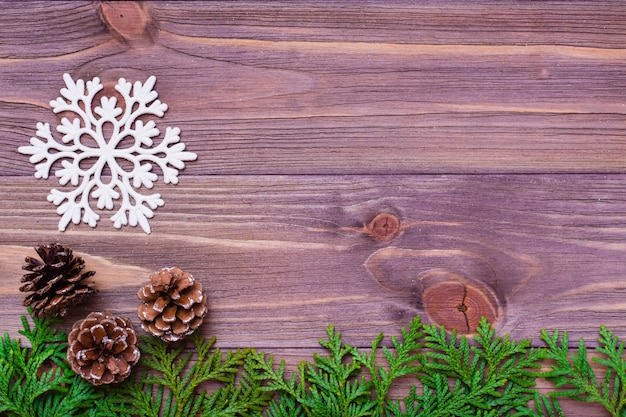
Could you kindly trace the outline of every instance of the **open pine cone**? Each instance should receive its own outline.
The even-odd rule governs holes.
[[[131,367],[139,361],[140,352],[137,346],[138,339],[131,322],[128,318],[115,316],[108,312],[95,312],[90,314],[85,319],[75,323],[68,337],[68,344],[67,357],[73,370],[78,374],[95,385],[109,384],[121,382],[130,375]]]
[[[175,267],[161,269],[150,276],[151,282],[139,290],[138,297],[142,301],[138,309],[138,315],[142,322],[143,329],[153,335],[158,337],[167,342],[177,341],[194,332],[202,323],[207,310],[205,297],[203,293],[201,284],[189,273]]]
[[[45,245],[40,245],[34,248],[41,260],[31,257],[26,257],[22,269],[30,271],[21,278],[21,282],[26,283],[18,289],[23,292],[33,292],[25,298],[23,304],[32,308],[34,316],[39,317],[62,316],[66,315],[68,308],[82,302],[88,296],[96,292],[92,285],[81,282],[94,275],[94,271],[83,272],[85,266],[82,258],[73,256],[72,250],[57,243],[52,243]]]

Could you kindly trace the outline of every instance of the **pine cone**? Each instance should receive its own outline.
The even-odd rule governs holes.
[[[137,346],[138,339],[131,322],[128,318],[115,316],[108,312],[96,312],[89,314],[85,319],[75,323],[68,337],[68,343],[67,358],[74,372],[95,385],[109,384],[121,382],[130,375],[131,367],[139,361],[140,352]]]
[[[34,248],[42,260],[29,257],[24,258],[26,263],[21,268],[31,272],[24,275],[21,279],[24,284],[18,289],[23,292],[33,292],[25,298],[23,305],[32,307],[33,313],[35,317],[54,316],[64,316],[70,307],[80,303],[88,296],[97,291],[90,285],[80,282],[94,275],[94,271],[82,272],[85,268],[83,258],[72,256],[72,250],[57,243],[53,243],[46,245],[40,245]]]
[[[205,298],[200,282],[195,280],[191,274],[175,267],[161,269],[150,276],[151,282],[138,291],[138,297],[142,302],[138,309],[138,315],[142,322],[142,328],[151,334],[158,337],[167,342],[177,341],[192,333],[200,326],[207,311]]]

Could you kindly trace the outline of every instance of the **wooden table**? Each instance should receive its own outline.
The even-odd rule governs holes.
[[[74,249],[96,273],[97,295],[90,304],[70,312],[68,323],[101,309],[136,318],[137,290],[155,269],[176,265],[193,273],[205,286],[211,310],[201,331],[218,337],[218,347],[257,347],[295,364],[319,349],[317,341],[332,322],[349,343],[366,348],[380,331],[393,336],[415,316],[470,334],[482,314],[493,320],[499,333],[539,341],[540,329],[568,329],[572,341],[582,336],[593,342],[602,323],[626,338],[626,4],[621,1],[523,2],[476,1],[174,2],[116,3],[46,1],[23,3],[6,0],[0,4],[0,221],[1,233],[0,288],[2,330],[16,337],[24,295],[18,291],[22,262],[36,244],[57,241]],[[84,223],[58,232],[56,207],[45,199],[58,179],[36,179],[28,157],[17,152],[35,134],[37,122],[60,124],[49,104],[64,86],[63,73],[86,80],[98,77],[110,87],[121,77],[140,82],[155,74],[159,98],[170,106],[158,127],[179,126],[183,143],[199,157],[182,170],[178,185],[154,184],[165,202],[150,221],[151,235],[132,227],[113,229],[105,210],[95,230]],[[603,415],[601,411],[569,404],[572,415]]]

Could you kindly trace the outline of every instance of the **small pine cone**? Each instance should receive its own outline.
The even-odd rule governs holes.
[[[150,276],[151,282],[139,290],[138,297],[142,301],[138,309],[138,315],[142,322],[142,328],[149,333],[167,342],[177,341],[192,333],[200,326],[207,311],[206,300],[202,290],[202,285],[189,273],[175,267],[161,269]]]
[[[68,337],[68,343],[67,358],[74,372],[95,385],[109,384],[121,382],[130,375],[131,367],[139,361],[140,352],[137,346],[138,339],[131,322],[128,318],[115,316],[108,312],[96,312],[89,314],[85,319],[75,323]]]
[[[53,243],[46,245],[40,245],[34,248],[41,260],[31,257],[26,257],[22,269],[30,271],[21,278],[22,286],[18,289],[23,292],[33,292],[25,298],[23,304],[32,308],[34,316],[38,317],[65,316],[69,308],[82,302],[88,296],[96,292],[92,285],[82,283],[83,280],[94,275],[94,271],[83,272],[85,267],[83,258],[72,256],[72,250],[57,243]]]

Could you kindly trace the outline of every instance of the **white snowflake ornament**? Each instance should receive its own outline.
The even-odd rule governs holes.
[[[81,220],[94,228],[100,217],[91,207],[90,196],[97,200],[97,209],[114,210],[116,200],[121,200],[119,207],[111,217],[114,227],[120,229],[123,225],[140,226],[146,234],[151,232],[148,219],[153,217],[155,209],[164,204],[159,193],[146,195],[140,193],[141,186],[150,190],[159,177],[153,171],[154,164],[160,168],[165,183],[177,184],[179,170],[183,169],[186,161],[194,161],[197,157],[196,153],[185,151],[185,144],[180,141],[180,129],[167,127],[163,139],[154,147],[154,140],[160,133],[153,120],[147,120],[146,116],[162,117],[168,106],[157,99],[158,95],[153,89],[156,79],[153,75],[143,84],[138,81],[133,84],[120,77],[114,89],[123,97],[124,105],[119,107],[116,97],[101,96],[100,104],[92,109],[92,100],[104,88],[97,76],[87,83],[80,79],[75,82],[69,74],[62,76],[67,86],[59,91],[62,96],[50,102],[54,113],[67,112],[77,116],[71,120],[64,116],[56,129],[62,136],[60,142],[54,138],[48,123],[37,123],[36,137],[30,138],[30,146],[19,147],[18,152],[30,155],[30,162],[36,165],[35,178],[47,178],[54,163],[59,161],[62,167],[54,172],[61,186],[71,185],[73,189],[67,191],[52,189],[47,199],[58,206],[57,213],[62,216],[59,222],[59,230],[64,231],[69,223],[79,224]]]

